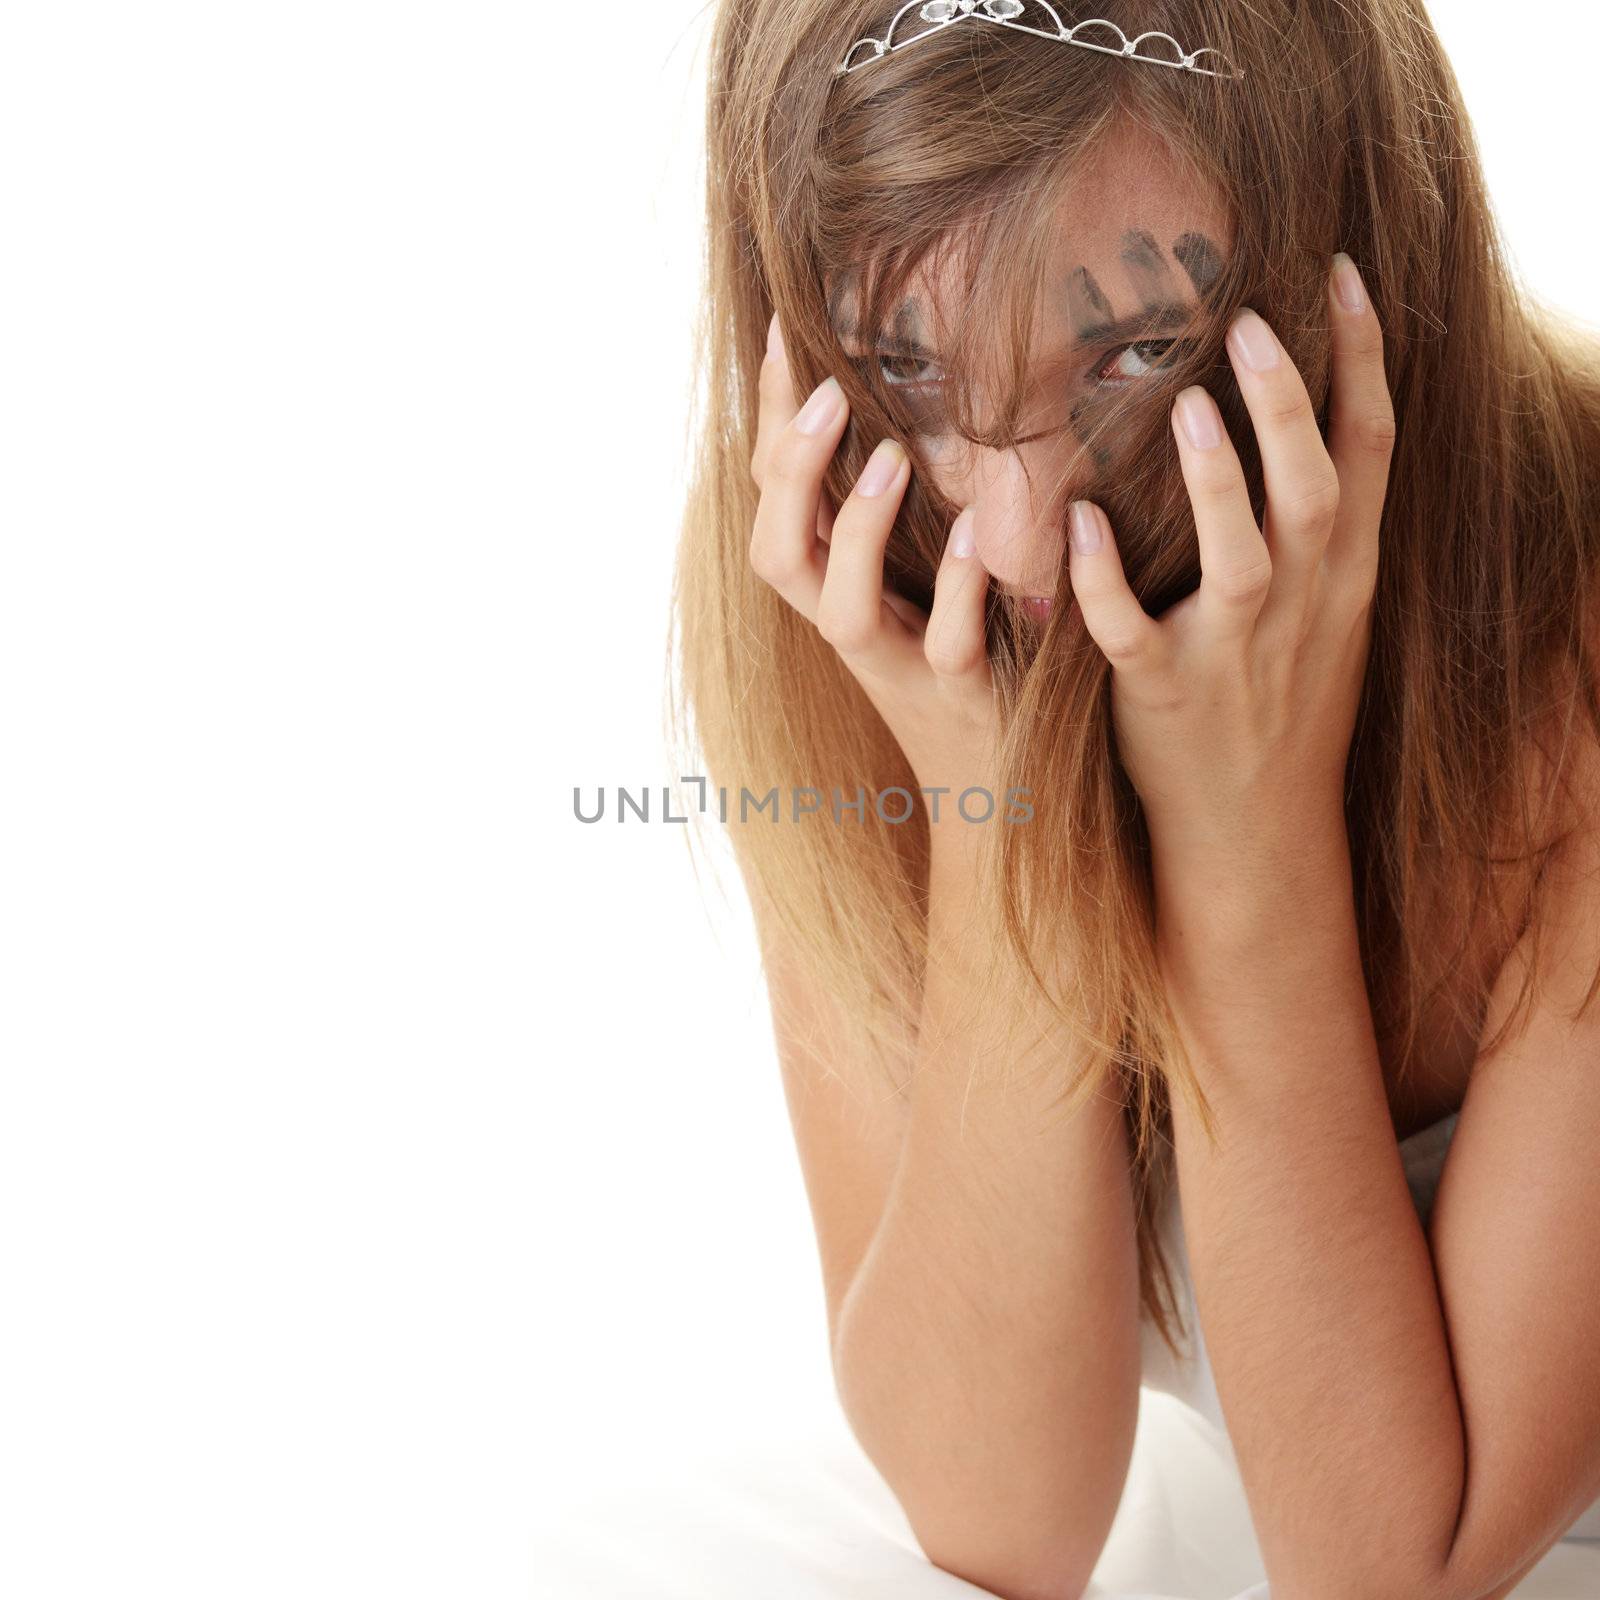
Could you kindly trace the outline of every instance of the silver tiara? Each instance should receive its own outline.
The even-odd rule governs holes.
[[[910,0],[892,18],[883,38],[867,36],[852,45],[833,75],[842,76],[951,25],[971,18],[1057,42],[1127,58],[1218,77],[1243,78],[1243,71],[1234,69],[1222,53],[1208,46],[1186,53],[1180,43],[1164,32],[1145,32],[1130,40],[1117,24],[1103,19],[1090,19],[1066,26],[1047,0],[1031,0],[1055,24],[1053,32],[1015,20],[1027,9],[1023,0],[922,0]],[[928,28],[897,40],[894,33],[902,18],[914,8]],[[1118,43],[1095,42],[1077,36],[1087,29],[1109,30]],[[1166,41],[1173,53],[1145,54],[1139,48],[1145,40]],[[1224,69],[1198,64],[1199,56],[1213,55]]]

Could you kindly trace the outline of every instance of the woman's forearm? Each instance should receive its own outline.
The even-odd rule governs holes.
[[[1160,945],[1169,994],[1220,1128],[1216,1150],[1181,1099],[1172,1111],[1177,1174],[1200,1317],[1273,1590],[1304,1596],[1434,1594],[1459,1509],[1465,1469],[1463,1420],[1431,1251],[1407,1185],[1385,1090],[1358,946],[1347,853],[1332,822],[1327,863],[1308,840],[1299,848],[1300,876],[1286,888],[1231,895],[1209,882],[1160,894]]]
[[[930,955],[906,1141],[881,1220],[842,1307],[834,1360],[841,1398],[856,1435],[899,1499],[930,1559],[1010,1600],[1076,1594],[1095,1563],[1120,1499],[1138,1414],[1138,1271],[1128,1154],[1120,1106],[1104,1091],[1068,1117],[1049,1104],[1071,1063],[1058,1024],[1022,980],[987,986],[978,975],[1000,932],[981,907],[965,843],[936,836],[930,908]],[[995,1083],[994,1037],[1016,1026],[1020,1015],[1031,1039],[1005,1065],[1052,1068],[1034,1088]]]

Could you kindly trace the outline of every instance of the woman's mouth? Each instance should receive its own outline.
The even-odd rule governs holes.
[[[1025,613],[1039,623],[1047,621],[1053,606],[1053,598],[1048,596],[1023,596],[1020,603]]]

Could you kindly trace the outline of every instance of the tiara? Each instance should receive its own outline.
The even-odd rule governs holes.
[[[910,0],[892,18],[883,38],[869,36],[855,41],[833,73],[839,77],[969,17],[1046,39],[1131,59],[1218,77],[1243,78],[1243,70],[1234,70],[1223,54],[1209,46],[1187,53],[1169,34],[1147,31],[1130,40],[1118,25],[1104,19],[1088,19],[1067,27],[1047,0],[1032,0],[1056,24],[1053,32],[1015,20],[1027,9],[1023,0],[922,0]],[[914,8],[929,26],[917,33],[896,40],[894,36],[902,17]],[[1119,41],[1115,46],[1076,36],[1086,29],[1108,29]],[[1165,40],[1176,54],[1143,54],[1138,47],[1146,40]],[[1226,70],[1198,64],[1199,56],[1214,55]]]

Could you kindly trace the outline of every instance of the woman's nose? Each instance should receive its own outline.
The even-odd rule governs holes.
[[[1064,556],[1064,520],[1068,500],[1059,487],[1060,461],[1031,461],[1031,478],[1016,450],[979,450],[975,454],[969,489],[970,502],[975,508],[976,551],[985,568],[1002,584],[1025,594],[1054,594]]]

